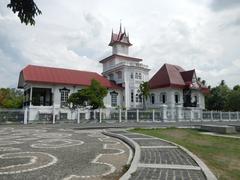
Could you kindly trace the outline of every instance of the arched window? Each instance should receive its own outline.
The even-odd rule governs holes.
[[[178,92],[176,92],[175,95],[175,102],[177,105],[180,101],[180,96]]]
[[[151,103],[154,104],[155,104],[155,94],[151,94]]]
[[[60,103],[61,107],[63,107],[67,106],[67,102],[69,95],[70,90],[64,87],[65,88],[59,89],[60,93]]]
[[[167,100],[167,97],[165,92],[161,93],[160,94],[160,103],[165,104]]]
[[[134,92],[135,91],[131,90],[131,102],[134,102]]]
[[[139,96],[140,95],[136,94],[136,102],[139,102]]]
[[[132,72],[130,76],[131,78],[132,80],[133,78],[133,74]]]
[[[118,93],[114,91],[112,92],[110,92],[111,98],[111,105],[112,107],[117,106],[117,97]]]

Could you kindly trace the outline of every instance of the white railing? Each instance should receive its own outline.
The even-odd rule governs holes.
[[[148,70],[148,65],[145,65],[141,63],[135,62],[119,62],[121,63],[114,64],[104,67],[104,71],[106,71],[110,69],[116,68],[122,66],[132,66],[136,67],[147,68]]]
[[[219,122],[240,121],[240,112],[231,112],[209,111],[205,111],[194,109],[173,108],[161,107],[162,108],[147,110],[141,110],[135,109],[131,110],[113,109],[81,110],[79,109],[71,110],[71,118],[72,122],[76,122],[79,123],[83,122],[116,123],[114,122],[122,123],[126,122],[133,123],[140,122],[138,123],[145,122],[200,122],[198,121],[204,122],[208,122],[210,121],[215,122]],[[0,109],[0,123],[9,122],[20,122],[26,124],[28,123],[29,115],[31,113],[31,109],[22,109],[14,110],[4,109]],[[52,113],[50,122],[54,123],[61,120],[61,118],[56,118],[59,113],[61,114],[61,111],[57,112],[56,109]],[[37,117],[41,118],[44,113],[39,113]],[[66,115],[65,120],[68,120]],[[44,120],[40,119],[38,120]]]

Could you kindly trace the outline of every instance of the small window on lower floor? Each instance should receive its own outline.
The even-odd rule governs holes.
[[[151,94],[151,103],[154,104],[155,104],[155,95],[153,94]]]
[[[165,104],[166,102],[166,93],[161,93],[160,96],[160,103],[161,103]]]
[[[175,94],[175,103],[178,104],[179,102],[179,94]]]

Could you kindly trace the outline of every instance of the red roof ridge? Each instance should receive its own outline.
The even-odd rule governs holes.
[[[171,84],[171,80],[169,76],[169,72],[167,67],[169,66],[167,65],[171,65],[166,63],[162,66],[165,66],[166,68],[168,81],[170,82],[169,85]],[[161,67],[161,69],[162,69],[162,68]]]
[[[101,63],[102,63],[111,59],[113,58],[111,57],[117,57],[126,58],[130,60],[139,62],[143,60],[142,59],[134,57],[122,55],[117,54],[113,54],[99,61]]]
[[[85,71],[61,68],[43,66],[33,65],[27,65],[20,73],[19,83],[18,87],[22,89],[24,81],[33,83],[52,84],[72,85],[75,86],[88,86],[91,84],[91,80],[95,79],[101,83],[101,85],[107,88],[116,89],[122,89],[122,87],[110,81],[105,77],[95,72]]]
[[[91,71],[83,70],[79,70],[67,68],[55,67],[50,66],[46,66],[34,65],[30,64],[26,66],[23,70],[29,67],[45,68],[52,69],[56,69],[65,70],[70,71],[68,70],[72,71],[79,72],[94,73],[100,75],[99,73]]]

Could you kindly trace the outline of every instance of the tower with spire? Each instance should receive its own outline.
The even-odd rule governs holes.
[[[115,34],[112,29],[112,33],[111,38],[109,45],[110,46],[112,46],[112,54],[119,54],[128,55],[129,51],[129,47],[132,45],[129,40],[129,35],[127,35],[125,27],[123,33],[122,31],[122,25],[120,24],[119,32],[116,34]]]
[[[110,80],[114,82],[123,87],[123,91],[122,95],[119,94],[117,99],[123,107],[128,108],[126,109],[133,108],[138,108],[142,106],[142,100],[139,94],[139,85],[143,82],[148,80],[148,76],[149,70],[148,66],[141,63],[142,59],[130,56],[129,55],[129,47],[133,45],[130,43],[129,36],[124,27],[123,31],[120,23],[119,32],[115,34],[112,29],[111,39],[109,44],[112,48],[112,54],[104,59],[100,60],[103,66],[103,70],[102,74]]]

